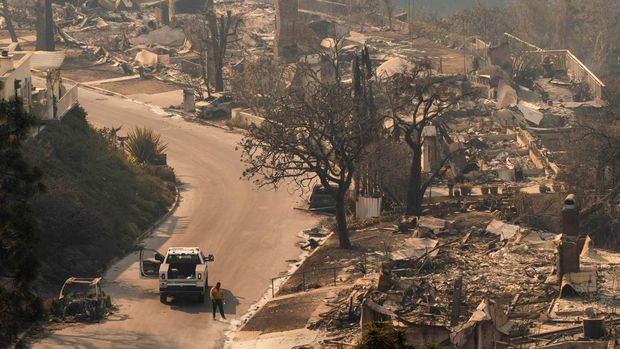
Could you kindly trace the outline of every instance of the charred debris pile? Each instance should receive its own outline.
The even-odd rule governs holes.
[[[443,348],[613,348],[620,323],[620,288],[618,284],[620,254],[595,248],[586,232],[579,231],[579,214],[573,194],[564,200],[561,225],[563,233],[557,234],[507,223],[501,220],[470,220],[470,224],[454,223],[471,213],[449,213],[445,220],[426,216],[418,223],[400,224],[399,233],[407,235],[400,247],[390,252],[377,273],[361,278],[328,302],[330,310],[320,315],[320,319],[310,324],[309,328],[325,330],[325,344],[351,343],[372,323],[381,322],[405,332],[410,343],[414,345],[436,344]]]

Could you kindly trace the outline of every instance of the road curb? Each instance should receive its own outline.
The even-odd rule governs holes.
[[[151,235],[155,231],[171,216],[172,216],[180,204],[180,188],[177,182],[175,180],[175,185],[176,191],[175,200],[171,208],[140,235],[138,237],[136,240],[137,243],[143,240]]]
[[[123,94],[109,90],[79,82],[68,78],[64,78],[62,79],[75,84],[77,86],[107,95],[110,95],[125,99],[144,105],[148,107],[156,107],[171,113],[180,115],[186,118],[192,119],[189,121],[194,121],[200,124],[212,127],[219,128],[223,130],[230,130],[229,128],[212,123],[201,119],[191,114],[187,113],[183,111],[175,110],[170,110],[170,108],[161,107],[150,103],[144,102]],[[157,80],[170,83],[179,84],[172,81],[167,80],[156,77],[153,78]]]
[[[73,80],[73,79],[63,77],[63,81],[66,81],[82,88],[110,96],[114,96],[134,102],[149,107],[160,108],[163,110],[172,114],[176,114],[188,119],[188,121],[197,123],[203,125],[221,129],[227,131],[234,131],[238,128],[231,128],[219,125],[205,120],[180,110],[172,110],[169,108],[162,107],[146,102],[141,101],[126,95],[116,92]],[[167,79],[160,78],[155,76],[154,79],[160,81],[174,84],[182,86],[177,82]],[[45,77],[39,76],[40,79]]]
[[[249,307],[247,312],[239,318],[237,324],[231,324],[231,328],[224,333],[226,340],[225,338],[224,348],[231,348],[234,341],[234,337],[231,337],[238,332],[242,331],[243,327],[263,308],[275,298],[269,296],[271,292],[271,286],[269,286],[261,298]],[[328,234],[322,240],[317,247],[306,256],[303,259],[296,267],[291,269],[292,271],[285,277],[280,285],[284,285],[306,262],[314,254],[321,249],[330,238],[335,235],[334,230]],[[275,289],[279,291],[279,286]],[[293,263],[288,265],[291,266],[295,264]]]
[[[173,204],[169,210],[146,229],[136,238],[135,242],[136,246],[142,241],[147,238],[155,231],[175,212],[178,207],[180,203],[180,189],[178,184],[175,180],[176,193],[175,200]],[[116,257],[109,261],[104,267],[103,271],[107,270],[113,265],[133,252],[132,250],[131,252],[126,254],[122,256]]]

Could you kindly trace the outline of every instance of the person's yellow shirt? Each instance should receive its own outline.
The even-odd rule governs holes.
[[[215,287],[212,287],[210,293],[210,299],[213,300],[223,300],[224,296],[223,290],[221,287],[219,290]]]

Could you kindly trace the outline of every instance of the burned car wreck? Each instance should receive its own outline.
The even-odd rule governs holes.
[[[66,321],[94,321],[102,319],[108,314],[112,308],[111,298],[102,290],[101,283],[102,278],[84,278],[70,277],[65,282],[59,294],[58,299],[54,300],[53,309],[56,316]]]

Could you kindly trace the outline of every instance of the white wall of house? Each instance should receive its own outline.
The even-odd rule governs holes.
[[[7,56],[0,56],[0,98],[4,100],[8,100],[16,96],[22,98],[27,109],[30,110],[32,99],[32,80],[30,63],[32,55],[31,53],[23,52],[13,52]],[[20,86],[16,89],[15,81],[20,81]]]

